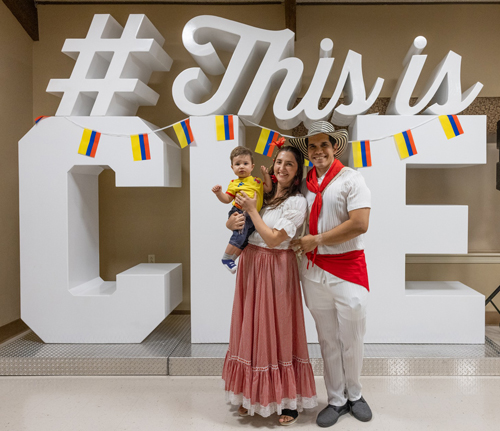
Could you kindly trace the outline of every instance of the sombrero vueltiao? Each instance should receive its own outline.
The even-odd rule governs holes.
[[[338,148],[334,154],[336,158],[341,156],[347,147],[348,137],[348,132],[344,129],[336,131],[333,125],[326,121],[317,121],[312,124],[308,131],[308,134],[304,136],[295,138],[289,138],[290,145],[296,147],[303,154],[306,159],[308,159],[308,146],[306,142],[306,138],[319,134],[326,134],[335,139],[335,143],[338,143]]]

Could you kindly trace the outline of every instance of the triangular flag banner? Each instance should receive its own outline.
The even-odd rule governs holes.
[[[275,146],[274,142],[278,139],[279,135],[277,132],[267,129],[263,128],[260,135],[255,151],[257,153],[265,155],[269,157],[273,157],[272,156]]]
[[[394,135],[394,137],[399,154],[400,158],[404,159],[417,154],[417,152],[411,130],[408,130],[401,133]]]
[[[94,158],[96,153],[100,138],[101,137],[101,133],[88,129],[84,129],[84,130],[79,148],[78,153],[84,155]]]
[[[194,142],[193,134],[190,126],[189,119],[176,123],[173,127],[178,139],[181,148],[184,148]]]
[[[140,134],[138,135],[131,135],[131,139],[133,158],[134,161],[150,160],[150,151],[148,135],[146,134]]]
[[[312,162],[308,161],[310,160],[304,159],[304,166],[307,167],[313,167],[313,166]]]
[[[370,141],[368,140],[366,141],[356,141],[352,142],[353,159],[355,168],[368,167],[372,166],[370,146]]]
[[[222,115],[220,116],[216,116],[216,133],[217,141],[233,140],[234,138],[233,115]]]
[[[48,116],[40,116],[36,118],[34,122],[36,123],[34,124],[37,124],[42,120],[46,118],[48,118]]]
[[[442,115],[438,117],[448,140],[464,133],[460,123],[456,115]]]

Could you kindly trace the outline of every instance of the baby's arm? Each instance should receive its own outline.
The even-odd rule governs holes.
[[[222,187],[219,185],[217,185],[212,188],[212,191],[222,203],[226,203],[227,204],[232,202],[233,198],[233,197],[227,194],[222,191]]]
[[[269,173],[267,168],[265,166],[261,166],[261,170],[264,180],[264,192],[267,193],[271,191],[272,189],[272,180]]]

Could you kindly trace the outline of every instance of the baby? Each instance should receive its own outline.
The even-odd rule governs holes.
[[[212,188],[213,192],[221,202],[227,204],[233,202],[233,206],[229,213],[229,217],[235,212],[245,215],[245,224],[242,230],[234,231],[229,241],[228,245],[222,258],[222,263],[231,273],[235,273],[237,268],[235,261],[245,247],[248,243],[248,238],[253,232],[255,228],[250,217],[240,209],[234,200],[237,193],[243,191],[252,199],[255,193],[257,194],[257,210],[260,211],[263,203],[263,194],[272,190],[272,181],[267,169],[261,165],[261,171],[264,178],[264,184],[260,178],[250,176],[254,166],[252,151],[242,146],[239,146],[232,150],[230,157],[231,161],[231,167],[238,178],[231,181],[226,192],[224,193],[221,186],[217,185]]]

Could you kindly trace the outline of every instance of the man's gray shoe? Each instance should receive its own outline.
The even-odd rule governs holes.
[[[372,418],[372,412],[369,406],[362,396],[359,400],[355,401],[349,401],[349,403],[352,415],[357,419],[364,422],[369,422]]]
[[[318,414],[316,422],[318,426],[323,427],[329,427],[335,424],[339,418],[341,416],[349,412],[350,408],[349,407],[349,400],[345,405],[341,406],[335,406],[329,405],[325,408]]]

